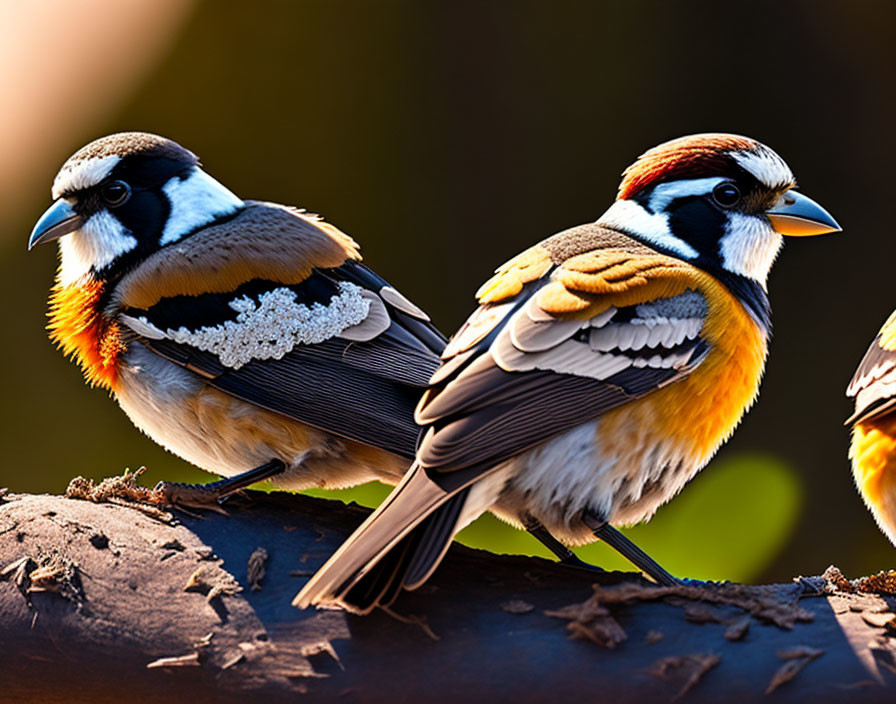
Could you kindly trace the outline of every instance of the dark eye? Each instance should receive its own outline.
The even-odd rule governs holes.
[[[130,187],[122,181],[111,181],[101,187],[100,192],[101,197],[111,206],[115,207],[124,203],[129,197],[131,193]]]
[[[712,190],[712,197],[716,204],[724,208],[730,208],[737,204],[741,198],[741,194],[738,188],[732,183],[726,182],[718,185]]]

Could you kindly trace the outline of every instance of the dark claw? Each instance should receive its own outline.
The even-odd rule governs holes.
[[[283,472],[287,467],[281,460],[273,460],[265,464],[242,473],[206,484],[195,484],[167,482],[159,482],[154,490],[161,493],[168,503],[196,508],[214,510],[226,514],[219,506],[234,494],[254,483],[265,480]]]
[[[161,493],[166,502],[170,504],[199,509],[206,509],[216,511],[226,515],[225,511],[219,507],[220,497],[220,492],[215,482],[206,485],[170,482],[161,481],[156,486],[154,491]]]

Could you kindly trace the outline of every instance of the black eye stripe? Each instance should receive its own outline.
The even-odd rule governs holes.
[[[96,193],[104,204],[116,207],[123,204],[129,200],[132,194],[157,189],[173,178],[187,179],[194,168],[192,166],[174,173],[163,174],[164,176],[148,182],[132,185],[120,177],[105,181],[92,188],[88,193]],[[121,186],[127,190],[126,194],[122,195]]]
[[[121,161],[109,174],[107,178],[123,180],[133,188],[152,188],[162,185],[175,176],[182,177],[194,168],[196,164],[166,159],[149,159],[129,157]]]

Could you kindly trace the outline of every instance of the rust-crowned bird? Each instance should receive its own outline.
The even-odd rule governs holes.
[[[572,546],[602,537],[662,583],[676,580],[611,527],[646,521],[703,467],[732,432],[757,396],[771,330],[766,280],[785,235],[815,235],[840,230],[826,210],[796,190],[793,172],[775,152],[751,138],[725,134],[702,134],[676,139],[649,150],[625,171],[616,200],[596,222],[557,233],[507,262],[478,292],[479,307],[453,337],[415,413],[425,432],[411,469],[384,502],[309,581],[293,602],[299,606],[340,606],[362,614],[423,583],[436,568],[456,531],[487,509],[517,526],[541,525],[555,539]]]

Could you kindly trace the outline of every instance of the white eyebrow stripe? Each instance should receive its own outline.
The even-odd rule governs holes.
[[[649,203],[650,207],[655,213],[664,210],[674,200],[684,197],[706,195],[710,193],[715,186],[725,181],[725,177],[705,177],[707,178],[681,179],[659,184],[653,188]]]
[[[732,152],[731,157],[742,167],[767,187],[774,188],[783,186],[795,181],[794,175],[783,159],[774,152],[767,149],[761,149],[757,151],[748,151]]]
[[[64,165],[54,180],[52,191],[52,198],[57,199],[64,193],[79,191],[96,185],[106,178],[116,165],[121,161],[121,157],[113,155],[102,157],[92,158],[69,165]]]

